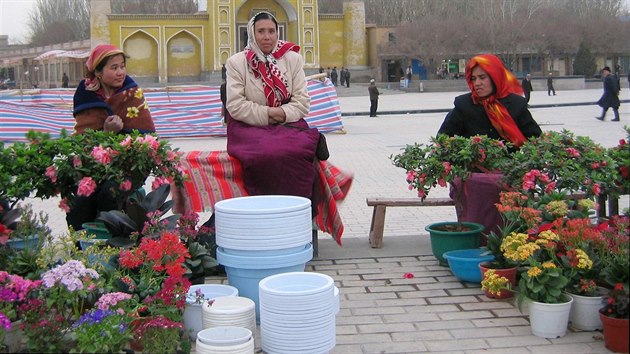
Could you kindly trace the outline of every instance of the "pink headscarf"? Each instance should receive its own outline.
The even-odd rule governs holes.
[[[97,91],[100,87],[100,81],[96,79],[95,72],[97,66],[106,58],[113,55],[122,54],[126,56],[126,54],[115,46],[110,44],[100,44],[93,48],[86,62],[87,73],[86,76],[86,89],[90,91]]]

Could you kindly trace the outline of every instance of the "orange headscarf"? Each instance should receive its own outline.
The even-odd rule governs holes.
[[[86,89],[90,91],[97,91],[100,87],[100,83],[98,79],[96,79],[95,72],[97,66],[106,58],[113,55],[120,54],[126,55],[123,51],[119,49],[115,46],[110,44],[100,44],[93,48],[86,62],[87,73],[86,76]]]
[[[503,63],[497,56],[490,54],[484,54],[473,57],[467,64],[465,70],[465,76],[472,94],[473,103],[482,104],[493,126],[498,132],[501,137],[519,147],[527,140],[516,124],[513,118],[503,104],[497,100],[507,96],[513,93],[519,95],[523,95],[523,89],[515,76],[505,67]],[[483,99],[479,97],[474,89],[474,85],[471,79],[473,67],[480,66],[490,76],[495,88],[495,92],[487,98]]]

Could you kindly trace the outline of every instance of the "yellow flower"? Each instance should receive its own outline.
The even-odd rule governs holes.
[[[501,290],[508,287],[509,280],[505,277],[499,276],[494,269],[489,269],[484,275],[484,277],[481,283],[482,287],[482,290],[487,291],[492,294],[499,296],[501,296]]]
[[[542,264],[542,266],[543,268],[548,269],[556,268],[556,264],[551,261],[547,261]]]
[[[148,101],[145,100],[144,103],[144,109],[149,110],[149,106]]]
[[[528,276],[533,277],[531,278],[536,277],[542,273],[542,271],[540,268],[536,267],[531,267],[527,272]]]
[[[593,200],[587,199],[579,199],[577,205],[578,203],[578,207],[582,210],[585,210],[596,209],[597,205],[596,204]]]
[[[139,113],[139,111],[137,107],[128,107],[127,110],[127,118],[134,118],[138,117]]]
[[[555,217],[557,218],[559,217],[563,217],[567,215],[569,209],[567,203],[564,201],[550,201],[545,207],[546,210]]]
[[[143,92],[141,88],[138,88],[135,93],[134,96],[135,97],[139,99],[142,99],[143,97]]]
[[[539,236],[540,238],[553,241],[557,241],[559,240],[559,236],[552,231],[548,230],[540,233]]]
[[[580,249],[576,249],[576,256],[578,260],[578,264],[577,267],[581,269],[591,269],[593,264],[592,260],[590,260],[590,257],[584,251]]]

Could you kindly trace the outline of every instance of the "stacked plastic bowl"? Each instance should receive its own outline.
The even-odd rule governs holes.
[[[203,304],[202,311],[202,329],[229,326],[248,328],[252,333],[256,333],[256,327],[255,304],[251,299],[239,296],[225,297],[217,298],[212,302]]]
[[[199,332],[196,343],[196,352],[200,354],[254,354],[255,347],[254,342],[254,337],[251,331],[247,328],[232,326],[225,326],[221,327],[216,327],[205,329]]]
[[[215,204],[217,259],[225,268],[229,284],[238,288],[240,295],[252,299],[256,304],[256,313],[259,314],[258,297],[258,283],[264,278],[271,275],[289,272],[304,271],[306,263],[312,259],[313,251],[311,243],[312,237],[312,221],[310,200],[302,197],[278,195],[269,195],[226,199]]]
[[[230,285],[218,284],[200,284],[196,285],[192,285],[187,292],[186,305],[184,312],[184,323],[185,327],[192,341],[196,340],[198,332],[203,328],[202,323],[202,304],[209,300],[213,300],[220,297],[231,297],[238,296],[238,289]],[[201,303],[196,303],[196,291],[200,291],[203,296]]]
[[[308,272],[291,272],[266,277],[259,283],[260,315],[260,332],[263,351],[268,354],[281,353],[328,353],[335,347],[336,341],[335,319],[338,311],[338,292],[331,277],[323,274]]]

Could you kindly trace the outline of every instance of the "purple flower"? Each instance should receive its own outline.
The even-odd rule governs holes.
[[[91,311],[84,314],[73,324],[73,327],[76,328],[84,324],[89,325],[99,323],[106,317],[115,314],[113,311],[107,310],[96,309],[96,310]]]
[[[77,290],[82,290],[84,286],[82,279],[86,278],[97,279],[99,278],[99,274],[93,269],[85,267],[82,262],[75,260],[70,260],[64,264],[56,267],[46,272],[42,276],[42,281],[45,287],[50,288],[59,283],[65,286],[69,292],[73,292]]]
[[[0,312],[0,327],[5,328],[3,329],[7,330],[11,329],[12,325],[10,320],[4,313]]]

